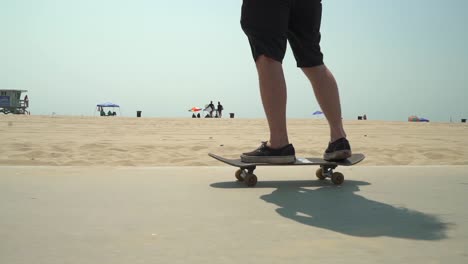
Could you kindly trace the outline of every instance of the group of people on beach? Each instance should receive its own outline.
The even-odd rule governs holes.
[[[218,100],[218,104],[216,108],[212,101],[210,101],[210,104],[206,105],[204,111],[208,112],[205,117],[206,118],[221,118],[222,116],[222,112],[224,109],[220,102]],[[201,117],[200,113],[196,114],[198,115],[192,114],[192,118],[199,118]],[[215,114],[214,116],[212,115]]]
[[[99,113],[100,111],[100,116],[116,116],[116,112],[114,112],[109,110],[106,115],[106,112],[105,114],[104,108],[99,106],[98,109]]]
[[[209,111],[209,116],[207,117],[213,118],[213,117],[217,118],[221,118],[222,116],[222,112],[224,108],[223,107],[219,101],[218,102],[217,108],[215,108],[215,104],[214,106],[213,101],[210,101],[210,103],[207,107],[206,109]],[[215,116],[213,116],[213,114],[215,111]]]

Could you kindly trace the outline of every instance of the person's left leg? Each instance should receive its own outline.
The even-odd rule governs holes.
[[[287,129],[286,117],[287,92],[285,79],[281,63],[264,55],[262,55],[257,59],[256,64],[259,80],[260,92],[264,110],[267,118],[270,132],[270,137],[267,146],[276,149],[281,148],[289,144]]]
[[[279,164],[295,162],[295,149],[289,142],[288,138],[286,116],[286,109],[287,97],[286,84],[281,63],[264,55],[260,55],[256,61],[256,65],[258,73],[260,90],[263,106],[268,122],[270,133],[269,141],[263,142],[261,146],[252,152],[243,153],[240,159],[244,162],[278,163]]]
[[[255,150],[241,155],[241,160],[245,162],[278,163],[291,163],[295,161],[295,151],[293,146],[289,143],[286,126],[286,85],[281,63],[285,54],[287,43],[287,36],[290,6],[291,2],[283,0],[244,0],[242,8],[242,16],[241,21],[242,27],[249,40],[253,57],[255,61],[259,79],[260,90],[263,106],[268,122],[270,133],[270,137],[267,142],[263,142],[261,146]]]

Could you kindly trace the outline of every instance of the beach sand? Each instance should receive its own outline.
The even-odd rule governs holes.
[[[48,116],[25,116],[1,115],[0,120],[0,133],[2,141],[0,145],[0,165],[102,166],[211,166],[220,164],[207,156],[208,151],[230,157],[238,157],[240,153],[256,148],[262,140],[268,139],[268,127],[265,119],[227,119],[154,118],[92,117]],[[468,125],[460,123],[416,123],[402,122],[345,120],[344,124],[354,152],[365,153],[367,158],[361,165],[468,165]],[[328,126],[324,119],[289,119],[288,124],[290,140],[295,146],[297,156],[308,157],[320,157],[326,147],[328,140]]]

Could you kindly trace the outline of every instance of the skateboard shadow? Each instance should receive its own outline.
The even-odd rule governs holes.
[[[290,181],[259,181],[255,187],[255,189],[262,188],[290,188],[311,187],[315,187],[330,186],[330,184],[325,181],[298,180],[294,180]],[[244,183],[236,181],[232,182],[220,182],[211,184],[210,186],[215,188],[230,189],[250,189]],[[353,181],[355,184],[368,185],[368,183],[363,182]],[[347,180],[346,183],[351,182],[351,180]]]
[[[360,237],[374,237],[385,236],[405,239],[424,240],[439,240],[447,238],[446,233],[449,224],[440,221],[436,216],[401,207],[397,207],[381,202],[370,200],[355,193],[360,192],[359,186],[370,185],[368,182],[348,180],[341,186],[335,186],[327,181],[265,181],[259,182],[256,188],[277,188],[270,194],[259,197],[267,202],[278,206],[276,212],[283,217],[288,218],[299,223],[319,228],[326,229],[348,235]],[[229,182],[211,184],[212,187],[221,188],[247,188],[241,183]],[[312,189],[306,187],[317,187]]]

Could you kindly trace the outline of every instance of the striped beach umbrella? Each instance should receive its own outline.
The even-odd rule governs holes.
[[[202,108],[198,107],[193,107],[187,111],[192,112],[198,112],[202,110]]]

